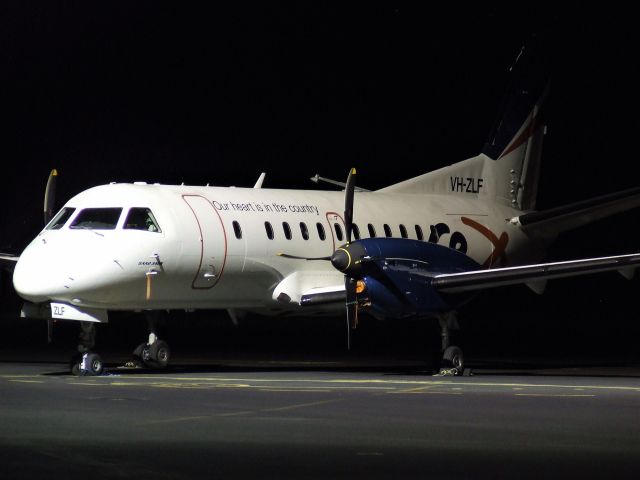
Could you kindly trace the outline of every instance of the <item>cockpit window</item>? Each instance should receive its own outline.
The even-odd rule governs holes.
[[[154,216],[149,208],[131,208],[124,223],[124,229],[128,229],[143,230],[153,232],[160,232],[160,229]]]
[[[62,228],[67,221],[75,211],[75,208],[70,208],[66,207],[59,211],[58,213],[48,225],[46,228],[50,230],[57,230]]]
[[[80,229],[84,228],[89,229],[99,229],[108,230],[115,229],[116,226],[122,211],[122,208],[87,208],[80,211],[80,212],[70,226],[73,229]]]

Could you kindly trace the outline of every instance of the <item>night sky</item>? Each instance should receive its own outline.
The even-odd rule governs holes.
[[[638,35],[629,13],[543,8],[454,7],[415,6],[410,2],[365,2],[346,6],[342,3],[306,2],[220,5],[217,1],[205,9],[180,2],[13,2],[0,5],[0,65],[4,184],[2,191],[0,250],[18,253],[42,226],[42,198],[49,169],[58,168],[58,208],[73,195],[95,184],[137,181],[252,186],[262,170],[267,172],[264,188],[319,188],[307,179],[315,174],[343,180],[352,165],[358,168],[359,184],[372,190],[478,154],[495,120],[509,77],[508,70],[523,44],[534,34],[552,39],[549,63],[552,73],[551,116],[544,152],[538,207],[546,208],[638,185],[637,147],[638,125]],[[571,258],[638,251],[638,212],[629,212],[560,238],[550,258]],[[618,278],[607,275],[604,281],[558,282],[598,293],[603,286],[619,307]],[[581,298],[575,290],[569,302]]]

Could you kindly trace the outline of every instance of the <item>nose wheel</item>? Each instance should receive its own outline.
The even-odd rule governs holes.
[[[104,365],[98,353],[88,352],[83,354],[79,354],[74,357],[71,362],[70,368],[72,375],[79,376],[98,376],[104,374]]]
[[[98,376],[104,374],[104,365],[100,356],[96,353],[91,351],[95,345],[95,338],[96,334],[95,323],[91,322],[80,322],[81,327],[78,344],[78,353],[72,359],[70,363],[70,370],[72,375],[81,376]]]

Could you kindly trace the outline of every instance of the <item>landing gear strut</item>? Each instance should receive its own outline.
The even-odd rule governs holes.
[[[148,341],[140,344],[133,352],[134,357],[148,368],[163,368],[168,365],[170,357],[170,349],[168,343],[159,339],[157,335],[157,329],[159,320],[162,312],[156,311],[145,311],[149,332]]]
[[[464,371],[464,356],[461,348],[450,344],[450,330],[459,328],[455,312],[448,312],[437,317],[441,328],[441,345],[442,357],[441,366],[438,375],[445,376],[453,376],[462,375]]]
[[[70,365],[71,374],[79,376],[100,376],[104,371],[104,366],[100,356],[96,353],[91,351],[95,345],[95,338],[96,334],[95,323],[91,322],[80,322],[81,329],[78,344],[78,353],[72,359]]]

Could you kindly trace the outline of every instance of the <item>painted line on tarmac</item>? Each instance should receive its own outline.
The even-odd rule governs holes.
[[[515,391],[522,389],[549,389],[583,391],[619,392],[640,393],[640,386],[608,385],[588,384],[570,385],[558,383],[528,383],[475,381],[471,378],[464,381],[446,380],[355,379],[261,378],[221,377],[165,376],[137,376],[129,378],[117,375],[118,381],[111,381],[115,376],[85,377],[71,377],[64,378],[68,384],[77,385],[110,386],[156,386],[168,388],[213,388],[212,384],[219,388],[259,388],[264,385],[271,389],[286,385],[301,385],[293,389],[321,389],[394,390],[404,388],[409,394],[411,389],[420,389],[436,387],[452,387],[461,388],[468,392],[470,388],[510,388]],[[0,375],[0,379],[25,383],[42,383],[50,378],[39,375]],[[313,384],[323,386],[314,388]],[[144,380],[153,382],[139,382]]]

